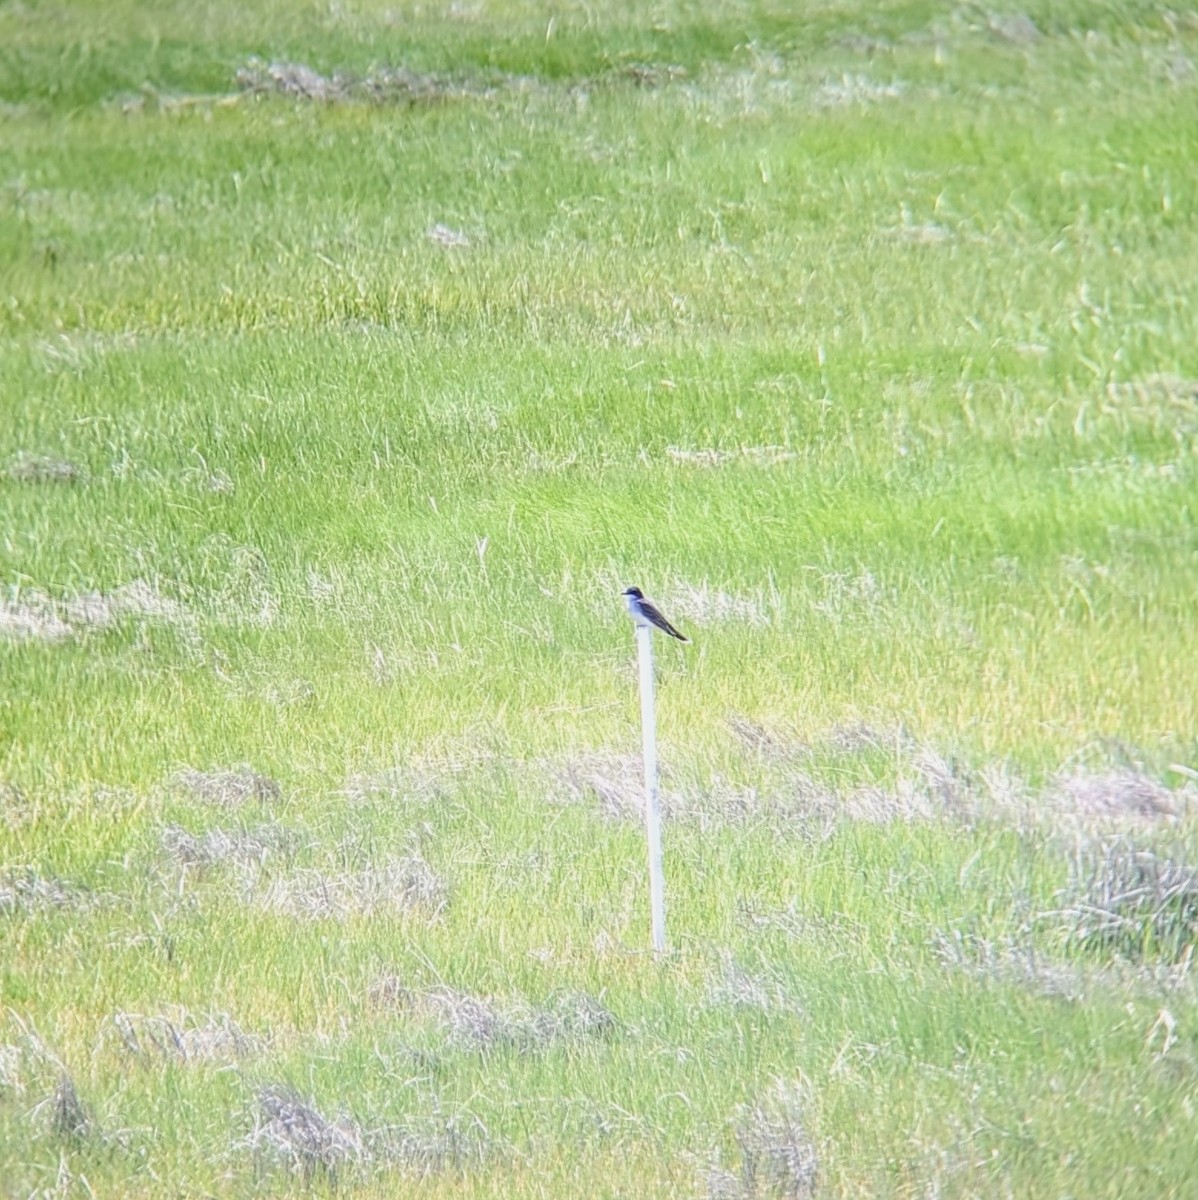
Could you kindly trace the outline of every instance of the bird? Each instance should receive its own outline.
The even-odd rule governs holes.
[[[629,615],[638,626],[647,627],[654,627],[684,643],[689,643],[690,639],[678,631],[663,615],[653,602],[646,598],[639,587],[628,587],[623,593]]]

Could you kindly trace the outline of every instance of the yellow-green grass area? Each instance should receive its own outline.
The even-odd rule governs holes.
[[[1196,448],[1198,444],[1198,14],[1154,4],[712,3],[61,3],[0,2],[0,1196],[1189,1197],[1198,1187],[1198,833]],[[670,952],[650,953],[634,642],[618,593],[641,585],[694,641],[656,646]]]

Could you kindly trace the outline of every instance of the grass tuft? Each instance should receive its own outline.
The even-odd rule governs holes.
[[[599,999],[582,992],[565,990],[555,994],[545,1006],[534,1006],[522,998],[506,1001],[480,996],[444,985],[421,990],[410,989],[394,974],[385,974],[374,981],[368,993],[374,1006],[408,1013],[437,1023],[450,1043],[471,1051],[485,1053],[507,1050],[520,1054],[542,1051],[554,1043],[567,1040],[610,1037],[618,1028],[617,1018]]]
[[[371,1141],[379,1160],[397,1166],[407,1174],[422,1178],[446,1172],[461,1172],[482,1164],[492,1154],[492,1140],[485,1126],[476,1116],[453,1117],[373,1131]]]
[[[42,874],[32,867],[6,869],[0,873],[0,915],[79,907],[88,903],[90,894],[78,886],[65,880]]]
[[[286,854],[294,850],[299,840],[296,831],[272,822],[245,829],[213,828],[198,835],[174,825],[164,828],[160,836],[162,850],[169,860],[183,867],[200,868],[226,863],[263,866],[269,857],[276,854]]]
[[[575,756],[552,766],[549,771],[557,798],[570,803],[580,803],[596,807],[605,818],[614,821],[644,821],[644,778],[642,761],[638,755],[609,751],[595,751]],[[661,787],[660,800],[663,816],[674,815],[680,801],[668,787]]]
[[[106,1026],[115,1036],[125,1053],[140,1058],[158,1058],[189,1063],[206,1062],[236,1062],[261,1053],[267,1046],[267,1039],[243,1031],[226,1013],[198,1018],[184,1010],[172,1016],[121,1012],[113,1014]]]
[[[87,471],[76,463],[52,456],[20,451],[14,457],[3,473],[6,478],[18,483],[37,484],[49,483],[54,484],[81,482],[87,478]]]
[[[251,803],[266,805],[279,799],[282,792],[280,784],[272,778],[256,771],[248,763],[232,768],[223,768],[204,771],[188,767],[175,773],[172,782],[177,790],[198,801],[218,808],[237,809]]]
[[[93,1121],[79,1096],[75,1084],[70,1075],[64,1072],[61,1076],[49,1102],[49,1125],[54,1134],[70,1140],[80,1140],[94,1131]]]
[[[1122,770],[1102,773],[1077,772],[1057,782],[1049,801],[1050,806],[1063,815],[1090,822],[1113,821],[1130,819],[1144,822],[1173,821],[1182,816],[1192,804],[1192,789],[1173,791],[1140,771]]]
[[[1104,986],[1102,974],[1077,963],[1055,961],[1036,948],[1029,940],[1012,937],[991,939],[955,930],[950,934],[937,930],[932,944],[936,959],[945,966],[991,984],[1016,984],[1036,994],[1080,1003],[1086,999],[1094,987]]]
[[[1193,954],[1198,937],[1198,871],[1182,857],[1169,857],[1124,836],[1098,840],[1082,848],[1075,857],[1071,886],[1063,895],[1067,902],[1058,913],[1065,921],[1071,942],[1086,951],[1117,952],[1136,961],[1162,960],[1176,962]]]
[[[195,621],[192,613],[181,603],[163,595],[157,588],[143,580],[135,580],[108,593],[89,591],[59,600],[39,589],[9,589],[7,596],[0,598],[0,634],[18,640],[58,642],[79,634],[105,632],[128,618],[149,620],[190,629]]]
[[[449,891],[445,882],[419,854],[413,854],[351,872],[326,872],[314,869],[301,869],[265,882],[253,899],[265,911],[306,920],[342,919],[352,916],[369,916],[374,914],[419,912],[429,918],[436,917],[446,906]],[[252,891],[259,886],[260,873],[249,876],[247,887]]]
[[[61,617],[59,606],[47,593],[38,589],[22,589],[10,588],[5,596],[0,597],[0,635],[15,640],[55,642],[68,638],[72,635],[72,627]]]
[[[802,1011],[801,1006],[774,972],[752,972],[739,965],[728,952],[721,954],[720,969],[709,974],[706,993],[707,1003],[714,1007],[728,1007],[755,1010],[768,1013],[786,1013],[797,1014]]]
[[[801,1085],[779,1082],[758,1100],[741,1108],[733,1122],[733,1131],[740,1158],[739,1172],[735,1174],[718,1165],[708,1178],[708,1194],[726,1200],[808,1200],[815,1195],[819,1176],[819,1162],[816,1147],[805,1124],[806,1095]]]
[[[344,1166],[369,1161],[370,1154],[362,1131],[356,1122],[345,1116],[335,1120],[329,1118],[287,1086],[271,1085],[259,1089],[256,1098],[256,1119],[245,1144],[256,1154],[298,1173],[307,1179],[322,1177],[335,1182]]]

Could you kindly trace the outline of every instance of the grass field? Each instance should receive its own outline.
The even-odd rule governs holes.
[[[1198,12],[1142,2],[937,5],[926,0],[494,2],[0,0],[0,1080],[0,1196],[862,1197],[1191,1197],[1198,1192],[1198,691],[1187,673],[1198,652]],[[618,592],[641,584],[695,641],[657,646],[670,953],[649,954],[634,641]]]

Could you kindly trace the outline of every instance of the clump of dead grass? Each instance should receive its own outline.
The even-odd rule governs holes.
[[[327,102],[347,98],[350,79],[341,73],[325,76],[305,64],[286,62],[268,62],[253,56],[247,63],[235,72],[235,82],[242,91],[257,94],[276,93],[301,99]]]
[[[431,104],[466,98],[488,98],[501,89],[518,89],[529,82],[517,77],[496,74],[489,79],[417,71],[401,66],[375,66],[363,78],[342,70],[326,75],[303,63],[265,60],[253,57],[235,73],[235,83],[242,94],[257,96],[276,94],[300,100],[333,104],[357,100],[379,103]]]
[[[452,790],[452,770],[442,772],[416,767],[403,766],[367,773],[355,773],[347,779],[342,793],[350,803],[364,803],[377,799],[392,803],[424,804],[446,798]]]
[[[1082,1003],[1093,988],[1103,982],[1102,978],[1079,964],[1055,961],[1040,953],[1030,941],[1011,938],[991,939],[958,931],[950,934],[937,930],[932,942],[933,953],[943,966],[989,983],[1019,985],[1037,994]]]
[[[776,607],[776,599],[760,594],[735,594],[711,585],[705,581],[698,584],[679,582],[669,589],[663,600],[666,610],[681,619],[701,625],[729,621],[756,627],[768,625]]]
[[[426,232],[426,238],[433,243],[449,249],[463,249],[471,247],[471,239],[467,233],[438,222],[429,228]]]
[[[188,1063],[207,1062],[237,1062],[260,1053],[268,1044],[267,1039],[245,1032],[226,1013],[197,1017],[181,1009],[172,1015],[115,1012],[104,1025],[104,1035],[115,1037],[125,1052],[140,1059],[158,1059]]]
[[[30,484],[57,484],[81,482],[87,478],[85,469],[71,461],[52,456],[20,451],[12,459],[3,472],[4,477],[14,482]]]
[[[644,817],[644,782],[643,765],[639,756],[608,751],[594,751],[549,765],[549,773],[557,799],[595,806],[603,816],[615,821],[642,821]],[[679,810],[680,798],[668,788],[659,788],[659,800],[663,817],[676,816]]]
[[[839,816],[840,800],[836,793],[800,769],[791,769],[762,785],[747,785],[716,775],[694,787],[682,788],[681,814],[703,827],[726,825],[763,824],[778,831],[807,838],[823,839],[831,833]]]
[[[869,76],[858,73],[846,73],[835,79],[828,79],[817,88],[813,97],[815,104],[820,107],[843,107],[891,102],[902,98],[907,90],[907,85],[899,80],[884,83],[873,80]]]
[[[809,752],[809,744],[780,730],[766,725],[742,714],[732,713],[726,719],[726,724],[738,742],[747,749],[767,760],[782,760]]]
[[[154,586],[143,580],[135,580],[108,593],[93,591],[84,593],[63,602],[62,610],[67,623],[78,628],[93,630],[106,630],[128,616],[158,620],[170,624],[185,624],[192,618],[189,610],[179,602],[165,596]]]
[[[63,1137],[74,1140],[81,1139],[88,1135],[93,1129],[93,1121],[79,1096],[75,1085],[70,1075],[64,1072],[61,1077],[50,1101],[50,1126],[53,1132]]]
[[[41,875],[33,866],[7,868],[0,876],[0,915],[37,912],[42,910],[81,906],[89,900],[89,894],[74,884],[57,878]]]
[[[25,1083],[23,1071],[23,1053],[20,1046],[13,1044],[0,1044],[0,1096],[21,1096],[25,1090]]]
[[[342,919],[355,916],[420,912],[435,917],[445,908],[448,892],[446,883],[419,854],[411,854],[353,872],[331,873],[313,869],[299,870],[271,881],[257,897],[257,903],[266,911],[307,920]],[[256,886],[256,877],[249,882]]]
[[[378,1159],[422,1178],[449,1171],[460,1172],[481,1164],[490,1152],[490,1136],[484,1124],[475,1116],[452,1116],[445,1119],[434,1118],[397,1127],[383,1128],[373,1132],[371,1140]]]
[[[245,1144],[252,1152],[298,1173],[307,1179],[319,1176],[334,1181],[346,1165],[367,1162],[371,1157],[362,1128],[346,1114],[332,1120],[303,1099],[290,1087],[272,1085],[261,1088],[257,1093],[255,1121]]]
[[[190,627],[193,623],[193,616],[184,605],[163,595],[152,585],[142,580],[136,580],[107,593],[92,591],[59,600],[38,588],[25,589],[11,588],[0,601],[0,635],[22,640],[60,641],[82,633],[107,631],[128,618],[158,621],[175,626]]]
[[[902,726],[879,727],[860,720],[834,725],[823,734],[820,740],[821,745],[837,753],[849,755],[882,752],[905,753],[917,748],[913,738]]]
[[[790,994],[781,980],[769,974],[750,971],[738,964],[730,953],[723,952],[719,969],[709,973],[706,989],[706,999],[709,1006],[756,1010],[763,1012],[796,1014],[801,1012],[801,1005]]]
[[[162,850],[171,861],[186,868],[203,868],[226,863],[263,866],[273,854],[287,854],[295,848],[298,838],[294,830],[272,823],[245,829],[213,828],[201,834],[194,834],[181,827],[172,825],[163,829],[160,838]]]
[[[1198,937],[1198,871],[1180,851],[1174,857],[1143,845],[1126,835],[1092,840],[1079,848],[1073,861],[1071,885],[1060,895],[1064,902],[1060,910],[1048,915],[1061,922],[1070,943],[1084,950],[1115,953],[1136,961],[1159,959],[1175,962],[1193,954]]]
[[[480,996],[441,984],[427,989],[412,989],[394,974],[384,974],[371,985],[370,998],[376,1006],[400,1011],[438,1025],[450,1044],[474,1052],[486,1053],[507,1050],[522,1054],[541,1051],[556,1042],[611,1036],[617,1028],[617,1018],[598,999],[583,992],[565,991],[554,994],[544,1006],[532,1005],[522,998],[504,1000]]]
[[[645,62],[630,62],[614,67],[607,76],[617,80],[627,80],[639,87],[648,88],[659,88],[686,78],[689,74],[685,67],[676,64]]]
[[[246,763],[232,768],[218,768],[205,771],[187,767],[176,772],[172,779],[173,786],[193,799],[221,808],[236,809],[253,802],[265,805],[278,800],[281,795],[281,787],[275,779],[256,771]]]
[[[244,1144],[258,1157],[302,1176],[308,1183],[320,1178],[335,1186],[348,1169],[372,1164],[399,1168],[423,1178],[449,1170],[462,1170],[483,1160],[490,1149],[487,1131],[478,1118],[455,1116],[412,1121],[399,1125],[367,1127],[346,1112],[331,1118],[287,1085],[267,1085],[257,1091],[253,1126]]]
[[[735,462],[756,466],[768,467],[793,461],[798,458],[798,452],[779,446],[743,446],[734,450],[711,448],[688,448],[669,446],[665,449],[666,456],[676,465],[700,468],[716,468]]]
[[[710,1200],[809,1200],[815,1195],[819,1176],[819,1164],[816,1146],[805,1125],[804,1116],[807,1100],[804,1088],[798,1084],[778,1081],[769,1091],[755,1102],[739,1109],[733,1121],[733,1132],[739,1156],[739,1170],[731,1170],[717,1158],[706,1171],[706,1192]]]
[[[0,635],[17,640],[58,641],[71,637],[73,630],[60,615],[58,606],[48,594],[38,589],[24,589],[10,588],[0,600]]]
[[[1118,821],[1128,819],[1147,822],[1179,819],[1192,807],[1193,789],[1187,788],[1174,791],[1140,771],[1132,769],[1118,769],[1096,773],[1077,771],[1058,780],[1051,789],[1047,800],[1054,812],[1063,817],[1074,817],[1084,822]]]
[[[1124,382],[1113,382],[1107,385],[1107,397],[1115,404],[1130,407],[1139,406],[1151,409],[1162,404],[1172,407],[1180,414],[1193,414],[1198,406],[1198,380],[1169,373],[1151,373],[1140,379]]]
[[[99,1126],[80,1097],[75,1083],[71,1075],[61,1064],[56,1062],[58,1073],[56,1083],[51,1093],[32,1108],[30,1115],[34,1118],[40,1120],[52,1135],[70,1142],[79,1142],[87,1138],[100,1135]]]

